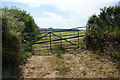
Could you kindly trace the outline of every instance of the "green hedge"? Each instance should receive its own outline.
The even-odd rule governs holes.
[[[95,53],[97,53],[105,55],[110,55],[115,58],[120,59],[120,7],[118,6],[115,6],[111,7],[105,7],[102,9],[101,10],[100,14],[98,15],[92,15],[89,19],[87,25],[87,29],[85,38],[85,42],[87,46],[87,48]]]
[[[39,32],[39,27],[35,24],[34,20],[30,14],[29,14],[25,11],[19,9],[15,7],[13,7],[9,9],[7,8],[1,8],[0,11],[2,13],[2,17],[1,15],[0,17],[2,21],[2,64],[4,69],[18,66],[24,62],[27,58],[28,56],[28,52],[32,52],[31,42],[30,41],[31,39],[29,35],[26,34],[28,33],[32,33]],[[35,36],[32,37],[35,38]]]

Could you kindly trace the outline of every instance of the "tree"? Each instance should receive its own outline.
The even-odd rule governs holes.
[[[120,58],[120,53],[119,55],[120,51],[120,6],[115,6],[111,7],[105,7],[102,9],[101,10],[100,14],[98,15],[92,15],[89,19],[87,23],[87,29],[85,41],[86,41],[87,48],[93,51],[98,52],[106,52],[113,56],[118,58],[119,56]]]
[[[29,51],[29,52],[33,51],[32,47],[31,46],[32,42],[31,44],[31,40],[35,39],[36,37],[37,36],[33,35],[32,36],[27,33],[36,33],[40,32],[40,29],[39,28],[34,21],[33,17],[31,15],[30,17],[30,13],[29,15],[26,11],[18,9],[17,7],[11,7],[13,8],[9,9],[10,14],[11,12],[11,17],[13,14],[14,17],[18,19],[18,21],[21,21],[25,23],[25,26],[23,30],[22,29],[23,42],[23,44],[25,40],[26,41],[25,44],[26,42],[26,47],[25,51]]]
[[[24,22],[20,21],[17,21],[17,18],[12,17],[14,16],[9,15],[10,13],[8,9],[6,8],[2,8],[4,9],[0,9],[0,10],[2,13],[2,17],[0,17],[2,21],[2,54],[3,68],[8,67],[6,66],[11,65],[13,66],[18,65],[20,60],[22,51],[20,47],[21,39],[21,33],[25,26],[24,27]]]
[[[3,74],[4,76],[4,71],[9,69],[9,71],[10,69],[12,74],[14,70],[14,68],[15,68],[19,66],[20,64],[25,63],[23,62],[27,59],[28,55],[28,51],[32,51],[32,48],[28,46],[32,43],[31,42],[30,39],[25,39],[30,37],[29,36],[29,35],[26,34],[28,33],[32,33],[39,32],[39,27],[35,24],[34,20],[31,15],[26,13],[28,12],[24,11],[23,11],[14,7],[14,8],[9,9],[7,8],[1,8],[0,11],[2,14],[2,16],[0,16],[0,20],[2,20],[2,62],[3,70]],[[27,40],[27,43],[24,43],[24,40]]]

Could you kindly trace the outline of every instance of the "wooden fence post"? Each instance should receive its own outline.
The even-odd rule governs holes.
[[[30,52],[32,52],[32,36],[33,35],[29,34],[30,38],[29,40]]]
[[[61,32],[59,32],[61,39],[62,37]],[[62,39],[61,41],[61,47],[62,45]]]
[[[76,31],[73,31],[74,34],[72,35],[76,36]],[[74,37],[74,42],[76,45],[75,39]]]
[[[79,46],[79,42],[80,44],[79,39],[79,29],[78,32],[78,48]]]
[[[52,53],[52,43],[51,32],[49,32],[50,44],[50,49]]]

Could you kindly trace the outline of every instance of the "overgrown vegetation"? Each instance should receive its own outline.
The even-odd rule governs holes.
[[[50,64],[52,64],[54,70],[58,72],[57,75],[59,75],[63,76],[69,72],[71,71],[70,64],[65,62],[65,61],[64,57],[58,58],[59,57],[55,57],[47,62],[51,61],[50,62]],[[58,54],[54,55],[57,56],[57,55]]]
[[[63,53],[64,55],[67,51],[65,47],[63,45],[59,44],[59,45],[55,47],[54,52],[55,53],[57,54],[57,57],[61,58]]]
[[[102,54],[102,55],[106,55],[106,54],[111,56],[115,58],[120,60],[120,8],[119,6],[116,6],[112,7],[105,7],[102,9],[101,10],[100,14],[98,15],[92,15],[89,19],[87,25],[87,30],[85,38],[85,43],[86,41],[87,48],[95,53]]]
[[[21,34],[23,37],[23,41],[21,41],[27,44],[24,48],[25,51],[31,52],[33,50],[31,46],[32,42],[31,44],[31,40],[35,38],[35,35],[31,35],[27,33],[36,33],[40,31],[38,26],[36,25],[32,16],[29,16],[31,15],[26,12],[26,11],[18,9],[19,8],[13,7],[10,9],[9,8],[9,13],[11,13],[11,17],[12,16],[18,20],[19,21],[25,22],[24,23],[25,27],[24,28],[21,33]]]
[[[0,9],[1,14],[2,12],[2,16],[0,16],[0,17],[2,21],[2,60],[3,74],[4,76],[4,70],[9,69],[13,70],[16,67],[23,63],[27,58],[28,56],[28,52],[31,52],[32,51],[32,47],[29,47],[31,43],[30,44],[30,39],[27,39],[29,35],[26,35],[26,33],[28,33],[39,32],[39,28],[38,27],[35,23],[33,18],[25,11],[23,11],[15,7],[10,8],[12,9],[4,8]],[[15,72],[10,72],[13,73]],[[13,69],[11,69],[12,67]]]

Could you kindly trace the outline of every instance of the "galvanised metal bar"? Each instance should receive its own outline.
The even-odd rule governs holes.
[[[77,31],[79,30],[68,29],[64,29],[66,30],[54,31],[43,32],[37,33],[28,33],[26,34],[33,35],[40,34],[52,32],[59,32],[72,31]]]
[[[77,45],[71,42],[66,40],[68,38],[63,38],[53,33],[52,34],[60,38],[61,39],[66,41],[67,42],[71,43],[73,45]],[[73,38],[72,36],[71,38]],[[75,37],[76,37],[76,36],[75,35]]]
[[[67,38],[63,38],[54,40],[51,41],[56,41],[69,39],[80,37],[83,37],[85,35],[79,35],[81,36],[76,36]],[[34,44],[40,44],[48,42],[51,42],[49,41],[43,41],[45,42],[41,42],[33,43]],[[77,45],[75,44],[71,43],[74,45]],[[69,42],[68,40],[67,42]]]
[[[38,41],[47,36],[49,33],[45,34],[45,35],[41,37],[36,37],[38,38],[40,39],[32,40],[30,41],[34,41],[32,42],[37,41]]]

